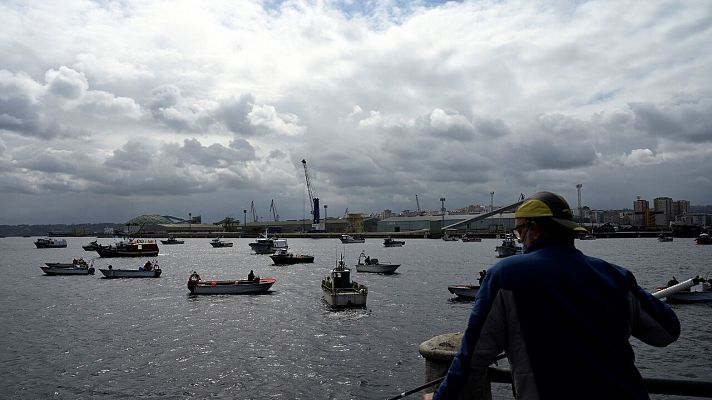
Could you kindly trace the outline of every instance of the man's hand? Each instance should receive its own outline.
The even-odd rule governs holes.
[[[422,399],[425,400],[432,400],[433,396],[433,393],[424,393]]]

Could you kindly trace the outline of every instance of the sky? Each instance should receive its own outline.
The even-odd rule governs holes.
[[[281,220],[309,218],[310,206],[302,160],[306,160],[313,191],[331,218],[361,212],[439,209],[444,196],[447,210],[478,204],[507,205],[543,189],[561,194],[576,208],[579,183],[582,205],[597,209],[631,208],[637,196],[650,201],[659,196],[688,201],[694,206],[712,203],[712,1],[419,1],[160,1],[4,1],[0,4],[0,224],[19,224],[124,222],[140,214],[202,216],[203,222],[217,222],[228,216],[252,220],[252,205],[259,220],[273,220],[272,201]]]

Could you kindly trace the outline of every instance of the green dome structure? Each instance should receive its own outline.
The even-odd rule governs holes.
[[[140,226],[151,225],[163,225],[180,223],[187,222],[183,219],[179,218],[170,216],[152,215],[142,215],[137,217],[133,218],[126,223],[126,225]]]

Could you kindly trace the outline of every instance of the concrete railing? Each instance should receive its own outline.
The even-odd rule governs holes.
[[[425,382],[432,382],[445,375],[454,357],[459,349],[463,333],[449,333],[436,336],[422,343],[419,347],[419,352],[425,359]],[[660,394],[695,397],[712,398],[712,381],[698,381],[656,378],[643,378],[649,394]],[[512,384],[511,370],[490,367],[472,373],[468,379],[460,398],[475,400],[492,400],[491,382]],[[438,385],[434,385],[423,390],[426,392],[432,392],[437,389]]]

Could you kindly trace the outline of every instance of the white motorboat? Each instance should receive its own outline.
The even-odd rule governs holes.
[[[156,262],[152,263],[149,260],[144,266],[136,269],[114,269],[111,264],[105,269],[99,268],[100,272],[104,275],[105,278],[157,278],[161,276],[162,271]]]
[[[496,247],[497,257],[501,257],[500,258],[522,253],[522,247],[511,234],[507,234],[503,240],[502,244]]]
[[[167,245],[171,245],[184,244],[184,240],[180,240],[171,235],[165,240],[161,240],[161,243]]]
[[[46,267],[40,267],[46,275],[94,275],[95,269],[82,259],[75,260],[71,263],[45,263]]]
[[[377,258],[371,258],[362,251],[359,256],[357,264],[355,265],[357,272],[366,272],[386,274],[393,274],[400,265],[401,264],[381,263]]]
[[[268,292],[272,285],[276,282],[276,278],[263,278],[255,277],[250,280],[202,280],[198,274],[194,271],[189,278],[188,283],[188,288],[192,294],[214,295],[221,294],[263,294]]]
[[[454,294],[459,298],[465,300],[471,300],[475,299],[480,287],[479,285],[464,284],[462,285],[448,285],[448,291],[453,294]]]
[[[254,242],[248,244],[256,254],[273,254],[281,249],[288,249],[287,239],[265,238],[259,238]]]
[[[341,242],[346,244],[351,243],[365,243],[365,238],[364,238],[360,236],[355,236],[349,235],[343,234],[345,235],[341,235],[340,240]]]
[[[470,284],[465,284],[449,285],[447,290],[451,293],[456,295],[459,299],[466,300],[474,300],[486,275],[486,270],[479,271],[478,285]]]
[[[48,238],[38,238],[34,243],[37,248],[67,248],[67,243],[65,239],[59,239],[47,237]]]
[[[335,308],[365,307],[367,298],[368,291],[367,287],[350,280],[350,270],[346,267],[342,257],[338,262],[337,266],[332,270],[329,276],[323,278],[321,286],[324,300],[331,306]]]

